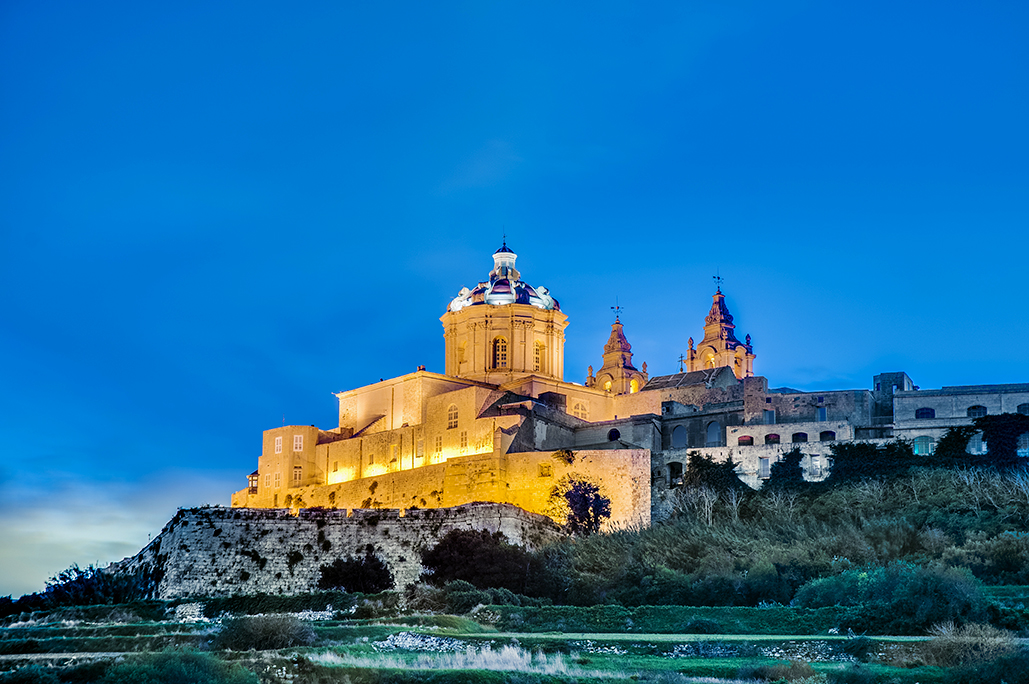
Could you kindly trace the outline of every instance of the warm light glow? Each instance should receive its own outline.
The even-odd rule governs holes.
[[[352,467],[342,468],[337,471],[328,473],[327,484],[335,484],[356,479],[357,475],[356,468]]]
[[[386,466],[382,464],[373,464],[365,467],[363,473],[364,478],[372,477],[384,474],[388,472],[388,470]]]

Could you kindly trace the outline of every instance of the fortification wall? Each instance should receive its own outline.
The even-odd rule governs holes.
[[[342,556],[362,554],[369,543],[378,557],[389,566],[399,588],[416,581],[421,572],[420,550],[431,547],[444,535],[454,529],[478,529],[504,533],[510,541],[533,549],[562,534],[550,519],[506,504],[473,503],[451,508],[420,510],[335,510],[301,509],[297,517],[282,509],[208,508],[180,510],[156,539],[135,556],[116,564],[124,570],[149,572],[158,581],[157,598],[165,599],[199,596],[227,596],[239,594],[297,594],[316,590],[321,567]]]
[[[272,499],[268,494],[251,496],[244,489],[233,495],[232,506],[255,507],[297,506],[298,497],[302,507],[346,508],[426,508],[453,507],[477,500],[511,504],[532,512],[546,515],[552,512],[550,497],[553,488],[563,477],[586,478],[598,483],[603,495],[611,499],[611,516],[604,529],[650,523],[650,452],[646,449],[621,449],[616,450],[574,450],[568,460],[556,457],[552,451],[502,454],[494,452],[452,458],[443,463],[390,472],[341,483],[288,488]]]

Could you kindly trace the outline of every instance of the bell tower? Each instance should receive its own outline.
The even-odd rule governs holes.
[[[746,342],[742,343],[735,338],[733,318],[726,306],[719,282],[713,298],[713,304],[705,320],[704,337],[695,350],[692,336],[688,343],[689,348],[685,359],[687,371],[693,371],[726,366],[731,368],[738,379],[754,376],[753,361],[755,357],[749,335],[746,336]]]
[[[643,365],[643,371],[637,370],[632,364],[631,346],[625,336],[617,314],[608,342],[604,345],[603,364],[594,378],[591,368],[585,385],[616,394],[634,393],[640,390],[647,381],[646,364]]]

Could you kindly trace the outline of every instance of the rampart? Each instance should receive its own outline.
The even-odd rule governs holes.
[[[431,547],[444,535],[454,529],[479,529],[504,533],[511,542],[533,549],[562,534],[550,519],[507,504],[472,503],[452,508],[412,510],[347,510],[301,509],[297,516],[284,509],[208,508],[181,509],[156,538],[137,555],[117,563],[117,568],[148,573],[157,583],[156,596],[162,599],[201,596],[268,594],[296,594],[317,590],[321,567],[343,556],[363,554],[368,544],[393,573],[398,589],[416,581],[422,570],[419,551]]]

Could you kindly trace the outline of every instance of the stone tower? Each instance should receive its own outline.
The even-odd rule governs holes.
[[[531,375],[563,380],[563,346],[567,317],[561,312],[559,304],[544,286],[535,288],[522,280],[515,264],[517,256],[505,242],[493,255],[494,264],[487,281],[481,282],[473,289],[462,288],[441,319],[445,337],[445,371],[447,375],[471,380],[500,384]]]
[[[609,339],[604,348],[603,364],[594,378],[591,368],[585,385],[616,394],[634,393],[640,390],[647,381],[646,364],[643,365],[644,371],[637,370],[632,364],[631,346],[623,333],[623,326],[617,315]]]
[[[742,343],[735,338],[733,319],[726,306],[719,286],[713,298],[713,304],[705,320],[704,337],[695,350],[693,339],[689,339],[686,359],[687,371],[693,371],[726,366],[732,369],[738,379],[753,376],[753,361],[755,357],[750,340],[750,335],[746,336],[746,343]]]

